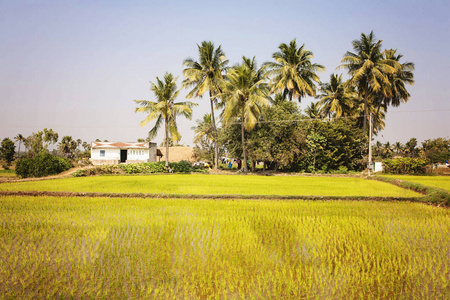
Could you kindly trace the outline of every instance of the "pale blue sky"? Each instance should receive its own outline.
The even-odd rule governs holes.
[[[383,43],[384,48],[394,48],[404,55],[404,59],[416,63],[415,85],[409,88],[412,97],[408,103],[389,110],[385,128],[376,139],[383,141],[406,141],[414,136],[419,140],[450,136],[450,103],[448,93],[450,73],[450,5],[448,1],[196,1],[47,1],[0,0],[0,138],[13,137],[20,133],[26,136],[44,128],[52,128],[62,136],[69,135],[90,142],[97,138],[113,141],[132,141],[145,136],[151,127],[140,128],[139,123],[146,115],[134,113],[135,104],[132,99],[153,99],[149,82],[169,71],[179,78],[179,86],[182,79],[182,60],[188,57],[197,58],[197,44],[207,39],[221,45],[232,65],[241,61],[242,55],[256,58],[259,64],[269,60],[281,42],[287,43],[294,38],[315,54],[313,61],[326,66],[326,72],[320,74],[321,81],[328,81],[330,73],[346,71],[336,69],[346,51],[351,50],[351,41],[372,30]],[[183,143],[192,145],[193,132],[190,128],[210,109],[207,99],[199,99],[192,121],[178,119]],[[304,108],[312,99],[303,99],[299,107]],[[187,91],[183,91],[178,100],[182,101]],[[163,138],[160,134],[155,140],[159,144]]]

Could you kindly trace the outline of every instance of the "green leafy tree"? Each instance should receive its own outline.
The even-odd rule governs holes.
[[[215,157],[214,168],[218,169],[218,158],[219,146],[217,142],[218,133],[217,130],[214,112],[215,107],[221,106],[219,94],[222,92],[219,86],[219,82],[224,78],[225,71],[226,73],[228,61],[220,45],[217,49],[211,41],[204,41],[201,45],[197,45],[199,53],[199,60],[197,61],[191,58],[185,59],[183,63],[184,67],[183,74],[185,78],[183,81],[183,87],[188,88],[192,88],[190,92],[186,96],[188,99],[194,97],[201,97],[208,91],[211,108],[211,114],[214,138],[214,145]]]
[[[155,137],[159,129],[164,122],[164,138],[166,149],[166,161],[165,163],[166,171],[169,167],[169,142],[171,138],[177,141],[181,138],[176,123],[176,115],[182,115],[191,120],[193,106],[198,105],[189,101],[183,102],[174,102],[179,93],[176,83],[177,78],[170,73],[166,73],[162,81],[156,76],[156,83],[151,83],[151,90],[154,94],[156,101],[142,100],[133,100],[141,106],[137,108],[136,107],[135,112],[148,113],[147,117],[140,123],[141,127],[145,125],[152,120],[156,120],[155,124],[149,133],[149,137],[151,138]]]
[[[280,51],[273,53],[272,57],[276,61],[264,63],[264,66],[267,70],[267,75],[271,78],[272,92],[278,93],[282,93],[283,96],[291,101],[294,99],[300,100],[307,95],[310,96],[315,96],[316,92],[316,83],[321,82],[317,73],[325,70],[325,67],[319,64],[312,63],[313,53],[305,48],[305,45],[298,47],[295,39],[288,44],[282,43],[279,47]]]
[[[0,158],[5,161],[8,167],[10,166],[12,161],[14,160],[15,148],[14,142],[10,139],[8,138],[4,138],[1,143],[0,152]]]
[[[440,138],[434,139],[428,139],[422,142],[422,147],[425,157],[431,161],[431,163],[443,163],[450,158],[450,139]]]
[[[224,122],[228,125],[237,122],[241,122],[241,134],[242,150],[244,161],[244,172],[248,172],[247,160],[248,160],[245,142],[245,131],[250,132],[255,126],[261,114],[261,109],[270,104],[268,99],[269,87],[267,83],[262,69],[258,69],[254,58],[250,59],[243,57],[243,61],[241,65],[237,65],[230,69],[227,75],[227,80],[221,80],[221,88],[223,92],[220,96],[227,101],[223,113]]]
[[[315,169],[316,164],[316,159],[317,151],[319,150],[323,150],[326,143],[327,142],[325,137],[316,132],[313,132],[307,135],[306,142],[313,158],[313,161],[312,170],[315,174],[316,168]]]

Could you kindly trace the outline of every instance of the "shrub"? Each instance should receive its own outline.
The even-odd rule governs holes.
[[[16,174],[23,178],[32,177],[41,177],[49,175],[57,174],[69,169],[72,165],[71,161],[67,159],[54,156],[47,152],[42,152],[34,157],[28,158],[24,158],[17,161],[15,170]]]
[[[131,164],[109,165],[98,166],[94,168],[83,169],[76,171],[73,175],[74,177],[78,177],[98,175],[131,174],[142,174],[165,173],[165,162],[146,162],[148,163]],[[169,168],[175,173],[205,172],[207,171],[200,167],[192,167],[188,161],[182,161],[178,162],[169,163]]]
[[[397,174],[418,174],[425,173],[425,167],[430,162],[425,158],[409,158],[405,157],[403,158],[387,159],[383,161],[384,172],[388,173]]]

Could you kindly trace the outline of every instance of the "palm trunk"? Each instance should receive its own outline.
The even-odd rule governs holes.
[[[247,154],[245,145],[245,141],[244,124],[244,119],[242,116],[241,125],[241,134],[242,144],[243,154],[244,162],[243,160],[244,166],[244,172],[247,173],[248,171],[247,158]]]
[[[218,152],[219,152],[218,148],[218,144],[217,139],[218,141],[217,130],[215,120],[214,109],[214,105],[211,91],[209,91],[210,97],[211,111],[212,121],[212,125],[214,134],[214,142],[213,140],[214,146],[214,159],[213,157],[214,165],[214,169],[217,170],[218,168]]]
[[[168,125],[168,121],[166,117],[165,120],[165,139],[166,153],[165,168],[167,172],[169,168],[169,142]]]
[[[367,115],[368,117],[367,110],[368,109],[367,106],[368,106],[367,103],[368,85],[368,83],[366,83],[364,99],[364,121],[363,126],[364,132],[367,136],[367,130],[366,132],[367,124]]]

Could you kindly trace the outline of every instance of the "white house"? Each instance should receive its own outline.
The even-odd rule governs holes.
[[[108,165],[124,163],[132,163],[155,162],[157,157],[157,143],[141,142],[92,142],[91,145],[91,156],[90,160],[93,165]]]

